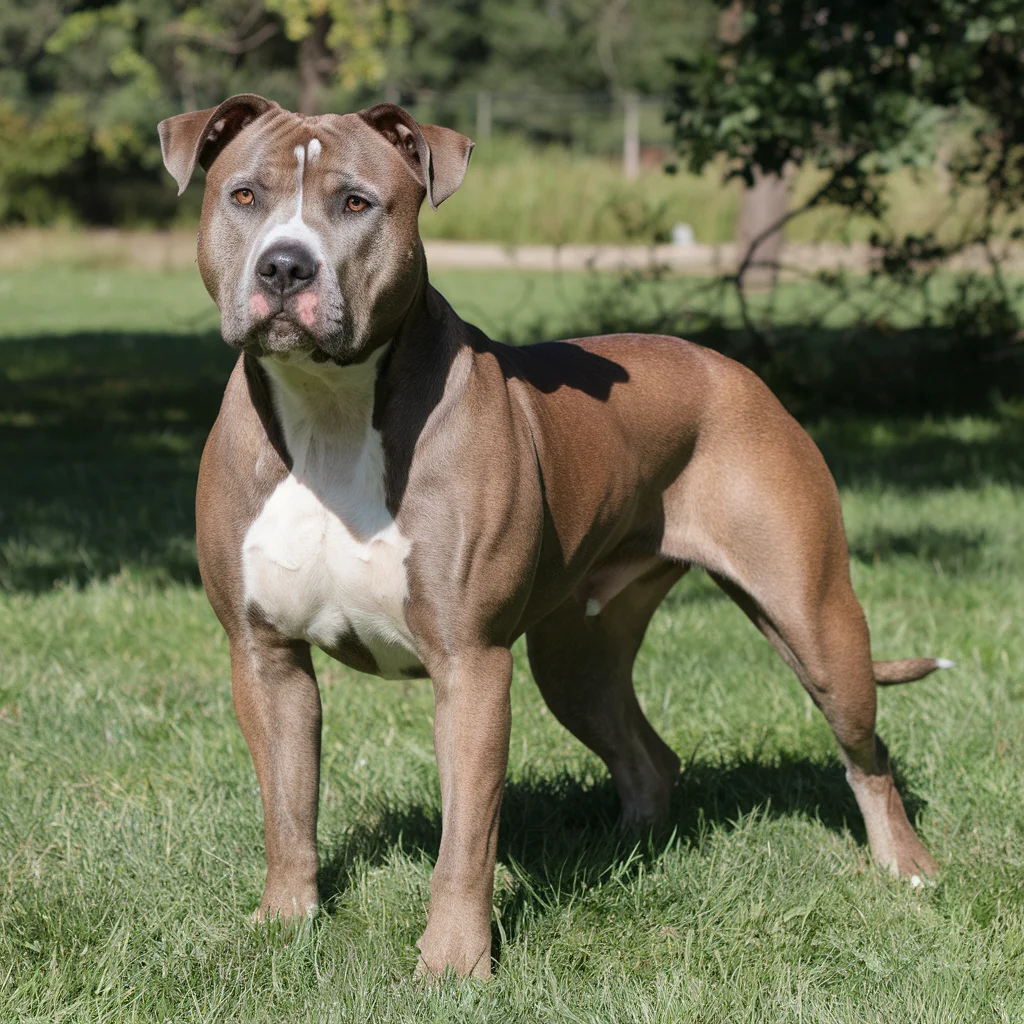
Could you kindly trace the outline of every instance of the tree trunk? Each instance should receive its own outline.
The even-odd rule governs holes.
[[[738,266],[746,266],[741,283],[745,287],[763,288],[775,286],[783,241],[782,230],[771,233],[758,242],[762,235],[788,211],[788,190],[784,179],[779,175],[763,173],[759,168],[754,168],[754,186],[745,190],[741,202],[737,226],[737,252]],[[718,38],[725,44],[735,44],[741,39],[744,8],[744,0],[734,0],[719,13]]]
[[[747,268],[743,276],[743,287],[763,288],[775,286],[778,273],[778,266],[783,244],[783,229],[764,235],[767,231],[785,215],[788,209],[788,189],[785,179],[779,175],[762,173],[758,167],[754,174],[754,185],[743,193],[737,229],[737,252],[740,265],[746,260]]]
[[[299,112],[305,114],[313,114],[317,112],[320,91],[332,65],[331,55],[326,45],[326,38],[331,25],[328,15],[320,15],[313,20],[310,33],[299,43],[299,71],[300,83]]]

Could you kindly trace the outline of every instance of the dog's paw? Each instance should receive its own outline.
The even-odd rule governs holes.
[[[290,928],[301,929],[307,926],[315,917],[319,909],[319,901],[316,892],[289,896],[265,894],[260,906],[253,912],[250,919],[254,925],[263,925],[276,924]]]
[[[435,980],[450,976],[475,978],[479,980],[488,980],[492,977],[489,934],[486,940],[473,940],[471,936],[456,934],[447,937],[431,934],[430,926],[417,943],[420,953],[415,973],[418,979]]]

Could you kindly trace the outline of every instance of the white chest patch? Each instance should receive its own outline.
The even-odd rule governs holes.
[[[371,425],[376,359],[363,366],[340,368],[293,357],[290,361],[265,360],[276,409],[293,462],[292,471],[275,489],[244,537],[242,559],[246,599],[285,637],[303,639],[331,652],[354,636],[371,652],[382,676],[392,679],[421,668],[404,616],[404,604],[408,594],[405,566],[410,547],[385,505],[384,460],[379,433]]]

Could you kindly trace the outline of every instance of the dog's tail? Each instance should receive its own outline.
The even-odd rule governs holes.
[[[938,669],[946,669],[954,667],[955,663],[945,658],[912,658],[906,659],[873,662],[874,672],[876,683],[883,686],[900,684],[918,680]]]

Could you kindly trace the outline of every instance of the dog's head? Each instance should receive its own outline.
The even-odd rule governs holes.
[[[425,197],[434,208],[461,185],[474,143],[450,129],[418,123],[402,108],[384,103],[355,114],[307,117],[289,112],[258,95],[236,95],[215,108],[170,117],[158,125],[164,163],[183,193],[198,163],[207,170],[197,258],[205,285],[220,309],[223,336],[229,344],[263,355],[301,351],[340,363],[357,362],[392,336],[418,289],[425,267],[418,230],[418,212]]]

